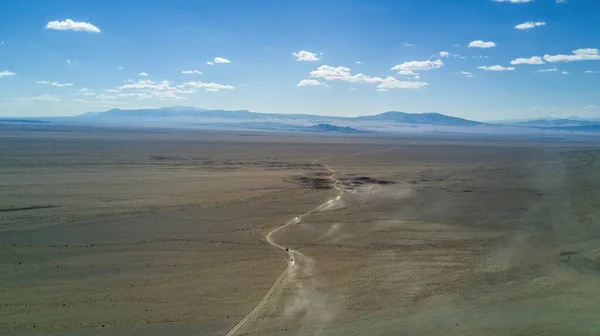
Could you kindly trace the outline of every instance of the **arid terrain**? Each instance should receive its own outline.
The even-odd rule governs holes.
[[[600,145],[596,138],[434,135],[388,136],[372,134],[336,135],[239,131],[104,128],[2,125],[0,135],[0,335],[228,335],[300,335],[596,335],[600,329]],[[269,238],[285,250],[267,243]]]

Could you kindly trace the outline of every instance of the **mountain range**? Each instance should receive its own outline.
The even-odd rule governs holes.
[[[77,117],[93,120],[121,120],[133,118],[146,119],[158,119],[174,121],[188,119],[218,119],[248,121],[305,121],[309,123],[332,123],[336,121],[353,122],[363,122],[367,121],[425,125],[464,126],[475,126],[481,124],[480,122],[445,115],[437,113],[410,113],[394,111],[373,115],[354,117],[340,117],[306,114],[292,114],[270,113],[251,112],[247,110],[210,110],[192,107],[177,106],[154,109],[145,109],[129,110],[113,109],[103,112],[91,112],[82,114]]]
[[[515,134],[520,133],[537,134],[551,131],[600,133],[600,120],[571,118],[563,119],[546,118],[531,120],[518,120],[487,123],[455,117],[433,112],[427,113],[410,113],[398,111],[390,111],[378,114],[353,117],[327,116],[312,114],[294,114],[253,112],[246,110],[214,110],[183,106],[163,107],[165,108],[125,110],[116,108],[105,111],[84,113],[73,117],[26,118],[2,118],[0,123],[46,123],[80,125],[99,125],[143,127],[199,128],[248,129],[275,131],[350,133],[381,132],[434,132],[457,133],[492,133]]]
[[[556,127],[587,126],[591,125],[600,124],[600,118],[582,118],[576,117],[560,118],[556,118],[542,117],[544,118],[528,119],[501,120],[490,122],[492,124],[514,125],[531,126],[551,127],[555,126]]]

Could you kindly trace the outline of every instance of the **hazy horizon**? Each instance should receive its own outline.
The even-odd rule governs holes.
[[[87,113],[100,113],[115,109],[122,110],[157,109],[182,108],[189,108],[210,111],[214,110],[233,111],[246,111],[254,113],[291,115],[300,114],[312,115],[326,117],[341,118],[352,118],[364,116],[371,116],[391,112],[398,112],[412,114],[438,113],[444,115],[480,122],[487,123],[517,121],[524,121],[542,119],[571,119],[594,120],[600,118],[594,116],[588,117],[568,116],[554,117],[542,116],[530,118],[522,117],[524,118],[488,119],[463,118],[440,112],[435,111],[417,112],[404,111],[394,110],[374,112],[369,112],[364,114],[350,115],[333,115],[324,113],[278,112],[257,111],[248,109],[227,110],[218,108],[210,109],[198,106],[182,105],[164,105],[166,106],[152,107],[126,108],[122,107],[110,107],[104,110],[88,111],[71,115],[58,115],[46,116],[42,115],[20,116],[5,116],[5,118],[17,118],[22,117],[28,119],[38,118],[42,119],[47,118],[51,118],[74,117],[83,115]]]
[[[337,118],[352,118],[366,116],[372,116],[392,112],[396,112],[412,114],[419,114],[436,113],[449,116],[451,116],[446,114],[434,111],[422,112],[394,111],[385,111],[369,113],[357,115],[351,115],[339,116],[317,113],[287,113],[273,112],[257,111],[246,109],[235,110],[213,109],[208,109],[196,106],[180,105],[167,105],[167,106],[143,108],[123,108],[115,107],[100,111],[89,111],[72,115],[34,116],[25,116],[24,118],[28,119],[41,118],[39,119],[52,118],[57,118],[81,116],[90,113],[103,113],[115,109],[124,111],[131,110],[150,109],[154,110],[176,108],[186,108],[210,111],[216,110],[229,111],[247,111],[253,113],[267,114],[296,115],[301,114]],[[504,121],[502,120],[485,120],[465,119],[476,121],[483,122]],[[8,116],[5,118],[19,118],[19,116]]]

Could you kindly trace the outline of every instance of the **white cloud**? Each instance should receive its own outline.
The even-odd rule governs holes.
[[[417,79],[417,80],[421,78],[419,75],[417,75],[413,77],[413,79]]]
[[[150,93],[143,92],[139,92],[137,93],[122,93],[117,95],[118,97],[125,98],[136,98],[140,100],[145,99],[152,98],[152,95],[148,94]]]
[[[510,62],[511,65],[518,65],[525,64],[534,65],[545,64],[541,57],[537,56],[534,56],[530,58],[518,58]]]
[[[583,73],[588,74],[600,74],[600,71],[597,71],[587,70]]]
[[[308,79],[304,79],[306,80],[302,80],[295,86],[324,86],[328,87],[330,86],[325,83],[317,81],[319,80]]]
[[[296,61],[318,61],[319,59],[316,53],[308,52],[310,51],[300,50],[302,51],[292,53],[293,56],[297,57]]]
[[[202,75],[203,73],[198,70],[185,70],[180,72],[183,74],[195,74]]]
[[[38,96],[14,98],[16,100],[24,101],[28,101],[33,102],[31,101],[50,102],[60,102],[61,98],[57,96],[53,95],[42,95]]]
[[[321,78],[328,80],[338,80],[350,82],[360,82],[375,83],[380,81],[380,78],[375,78],[367,76],[361,73],[354,75],[351,74],[351,69],[343,66],[334,67],[327,65],[322,65],[317,68],[309,73],[310,77]]]
[[[177,96],[176,92],[170,91],[161,91],[159,92],[153,92],[152,95],[153,97],[157,97],[161,99],[162,100],[185,100],[188,98],[181,96]],[[193,93],[196,90],[192,90]]]
[[[445,65],[440,59],[432,62],[431,60],[423,61],[411,61],[396,65],[390,70],[399,71],[398,75],[415,75],[414,71],[426,71],[439,68]]]
[[[115,96],[111,95],[99,94],[101,95],[97,95],[96,98],[102,100],[115,100],[118,98]]]
[[[350,91],[355,91],[358,89],[354,88],[349,88]]]
[[[120,87],[118,89],[122,90],[133,89],[139,89],[154,90],[159,88],[159,84],[158,84],[153,81],[149,79],[147,80],[139,80],[138,82],[131,84],[127,84]],[[167,87],[169,85],[168,80],[166,83]]]
[[[121,91],[117,89],[116,89],[106,89],[105,92],[110,93],[117,93]]]
[[[477,55],[479,56],[474,56],[471,58],[476,59],[487,59],[488,57],[489,56],[481,55]]]
[[[67,59],[66,62],[67,64],[71,64],[71,63],[70,59]]]
[[[215,57],[214,59],[214,63],[219,63],[223,64],[230,63],[230,61],[228,59],[220,57]]]
[[[323,65],[314,70],[309,73],[310,77],[318,78],[322,78],[326,80],[336,80],[354,83],[367,83],[378,84],[377,88],[420,88],[428,85],[427,83],[421,82],[414,82],[400,81],[393,77],[389,76],[385,78],[368,76],[361,73],[355,74],[351,74],[351,69],[343,66],[334,67],[327,65]]]
[[[416,89],[424,87],[429,84],[425,82],[416,82],[400,81],[393,77],[389,76],[382,80],[382,82],[376,87],[379,89]]]
[[[319,80],[308,79],[304,79],[306,80],[302,80],[295,86],[324,86],[328,87],[330,86],[325,83],[317,81]]]
[[[561,74],[564,75],[568,75],[572,73],[566,71],[562,71]]]
[[[496,47],[496,43],[491,41],[485,42],[481,40],[477,40],[470,42],[468,45],[469,48],[489,48]]]
[[[538,27],[544,26],[547,24],[544,22],[537,22],[529,21],[524,23],[516,25],[515,28],[519,30],[527,30],[532,29]]]
[[[236,89],[233,86],[229,85],[225,85],[214,83],[206,83],[199,81],[193,81],[191,82],[183,83],[182,85],[200,89],[205,89],[205,91],[214,92],[216,92],[222,90],[232,90]]]
[[[452,57],[450,56],[454,54],[449,53],[451,52],[445,51],[440,51],[439,54],[440,57],[447,58]]]
[[[409,76],[414,76],[418,74],[416,73],[411,70],[400,70],[398,73],[398,75]]]
[[[45,29],[60,30],[67,30],[80,31],[93,32],[97,33],[101,32],[99,28],[90,23],[84,22],[76,22],[69,19],[64,20],[66,21],[51,21],[46,25]]]
[[[363,62],[359,61],[356,61],[356,64],[361,64]]]
[[[95,103],[94,102],[82,99],[76,98],[77,99],[72,99],[71,102],[74,103],[91,104]]]
[[[82,88],[75,94],[80,95],[87,96],[91,96],[95,95],[95,93],[88,91],[90,90],[86,88]]]
[[[556,68],[547,68],[549,69],[543,69],[537,71],[539,72],[556,72],[559,70]]]
[[[4,71],[0,72],[0,78],[8,76],[13,76],[17,75],[13,72],[9,71]]]
[[[567,0],[556,0],[556,3],[567,3]]]
[[[164,80],[158,83],[148,79],[149,80],[140,80],[134,83],[128,84],[118,87],[119,90],[135,90],[135,92],[120,93],[117,97],[144,99],[155,97],[165,100],[178,99],[187,99],[184,97],[178,96],[178,94],[187,94],[194,93],[195,89],[191,88],[187,88],[184,86],[172,86],[170,82],[166,80]]]
[[[495,65],[491,66],[480,66],[476,68],[488,71],[513,71],[516,69],[513,67],[504,67],[500,65]]]
[[[455,73],[458,74],[466,76],[468,78],[473,78],[473,76],[471,72],[464,71],[460,71],[460,72]]]
[[[45,84],[57,87],[66,87],[73,86],[73,84],[71,83],[61,83],[45,81],[38,81],[35,83],[40,84]]]
[[[439,57],[446,58],[457,58],[466,59],[469,57],[464,57],[457,54],[452,53],[447,51],[441,51],[437,54]]]
[[[502,2],[519,3],[527,3],[532,1],[534,0],[493,0],[491,1],[498,2]]]
[[[141,72],[140,74],[139,72],[139,76],[149,76],[149,74],[145,72]]]
[[[120,70],[125,68],[121,66],[118,66],[118,70],[119,68]]]
[[[565,62],[583,61],[590,60],[600,60],[600,50],[593,48],[585,48],[573,50],[571,55],[565,55],[561,54],[557,55],[552,55],[546,54],[543,59],[550,63]]]
[[[411,44],[407,42],[403,42],[403,46],[406,47],[413,47],[414,45],[415,44]]]
[[[388,90],[381,88],[379,89],[378,89],[375,91],[381,92],[385,92]]]
[[[207,61],[206,64],[211,65],[211,66],[215,64],[214,63],[209,61]]]

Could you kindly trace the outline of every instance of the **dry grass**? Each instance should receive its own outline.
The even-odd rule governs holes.
[[[285,266],[286,257],[264,243],[264,233],[334,196],[325,168],[311,161],[315,157],[337,171],[347,193],[338,203],[275,235],[274,239],[302,252],[297,273],[273,309],[265,312],[246,332],[271,335],[395,335],[410,334],[467,335],[593,334],[600,326],[595,307],[600,297],[600,189],[598,185],[600,151],[594,143],[584,140],[501,139],[409,138],[358,135],[349,137],[259,133],[58,128],[35,126],[22,129],[0,129],[0,252],[0,334],[38,333],[110,335],[223,334],[256,305]]]

